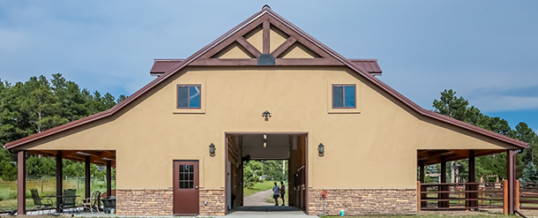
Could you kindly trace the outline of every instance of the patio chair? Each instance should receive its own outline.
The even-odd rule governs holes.
[[[94,191],[90,197],[83,200],[83,206],[84,210],[88,209],[92,214],[93,212],[93,210],[96,210],[98,212],[99,212],[98,201],[99,203],[100,195],[101,193],[98,191]]]
[[[37,189],[30,189],[32,198],[35,206],[43,212],[42,208],[43,209],[52,209],[52,201],[50,201],[50,198],[48,203],[43,203],[42,199],[39,197]]]
[[[76,210],[75,204],[76,202],[76,189],[64,189],[63,192],[62,203],[61,205],[62,211],[65,211],[65,209],[70,208],[75,208],[75,212]]]

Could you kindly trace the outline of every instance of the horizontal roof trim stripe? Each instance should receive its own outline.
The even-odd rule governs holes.
[[[109,117],[113,115],[159,84],[167,79],[219,44],[250,23],[259,18],[263,15],[267,14],[276,20],[280,22],[300,35],[323,51],[326,52],[349,68],[365,78],[367,80],[392,96],[419,114],[426,117],[436,120],[492,138],[512,145],[519,148],[524,148],[528,147],[528,143],[523,142],[461,121],[424,109],[419,106],[375,77],[367,73],[365,69],[362,69],[351,60],[345,58],[306,33],[265,6],[262,10],[256,13],[214,41],[192,55],[188,58],[178,63],[176,63],[159,77],[152,81],[129,97],[108,110],[44,131],[5,144],[4,147],[8,149],[13,149],[31,142],[95,121]]]
[[[181,63],[185,59],[155,59],[153,66],[150,72],[150,75],[161,75],[168,70],[177,64]],[[376,59],[350,59],[353,63],[363,70],[373,75],[381,75],[382,72],[378,64]],[[290,59],[289,62],[297,62],[293,65],[287,65],[281,64],[281,66],[296,66],[301,65],[301,60],[295,59]],[[256,61],[252,66],[258,66]],[[219,60],[222,61],[231,61],[229,60]],[[276,66],[279,66],[278,61]],[[230,66],[228,65],[222,65],[225,66]]]

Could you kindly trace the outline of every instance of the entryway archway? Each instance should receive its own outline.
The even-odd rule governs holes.
[[[307,179],[308,167],[308,133],[291,133],[257,132],[255,133],[226,133],[226,153],[225,164],[226,204],[227,212],[234,211],[260,211],[277,210],[274,206],[253,206],[255,207],[244,206],[243,195],[243,167],[246,162],[252,160],[287,160],[288,165],[287,192],[288,198],[287,207],[278,209],[278,211],[285,210],[299,210],[306,211],[307,207],[307,188],[308,183]]]

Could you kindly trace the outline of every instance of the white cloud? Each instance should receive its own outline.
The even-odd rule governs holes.
[[[382,67],[385,73],[379,78],[421,106],[430,110],[434,99],[439,99],[441,92],[445,89],[453,89],[457,96],[461,96],[468,100],[470,104],[479,108],[480,110],[489,112],[538,108],[538,93],[532,93],[538,86],[538,80],[533,72],[519,72],[518,76],[514,76],[500,70],[487,72],[478,70],[474,71],[452,71],[444,70],[445,66],[441,66],[437,69],[420,69],[420,65],[415,69],[402,69],[403,66],[396,66],[392,70],[389,61],[386,68]],[[533,90],[525,90],[525,88],[534,88]]]

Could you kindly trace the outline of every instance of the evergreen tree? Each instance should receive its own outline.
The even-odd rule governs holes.
[[[72,121],[77,120],[113,107],[116,103],[115,98],[107,92],[103,97],[99,92],[95,91],[93,95],[86,89],[81,90],[75,82],[68,81],[60,74],[54,74],[49,82],[45,76],[31,77],[27,82],[18,82],[14,85],[0,79],[0,146],[4,144],[63,124]],[[55,163],[53,158],[30,155],[27,160],[27,171],[28,175],[45,176],[52,176],[55,172]],[[16,156],[5,149],[0,147],[0,178],[4,180],[16,180]],[[71,176],[78,176],[83,172],[81,163],[65,160],[64,165],[64,174]],[[95,168],[92,172],[96,174],[102,173]],[[119,98],[126,99],[125,95]]]
[[[537,151],[538,141],[538,135],[524,123],[520,123],[516,126],[515,130],[511,129],[507,121],[498,117],[492,117],[482,114],[480,110],[473,106],[469,106],[469,102],[462,97],[456,96],[456,92],[452,90],[444,90],[439,100],[434,100],[433,105],[435,112],[463,121],[491,131],[530,143],[530,148],[524,150],[523,154],[519,155],[516,164],[518,177],[522,177],[523,167],[528,165],[534,158],[538,157]],[[506,175],[506,154],[502,153],[491,155],[476,157],[476,164],[477,176],[493,175],[497,175],[503,179]],[[463,159],[457,162],[462,165],[466,163]]]
[[[521,180],[524,182],[530,183],[534,183],[538,182],[538,173],[534,164],[533,161],[531,161],[526,164],[524,169],[523,170],[523,175]]]

